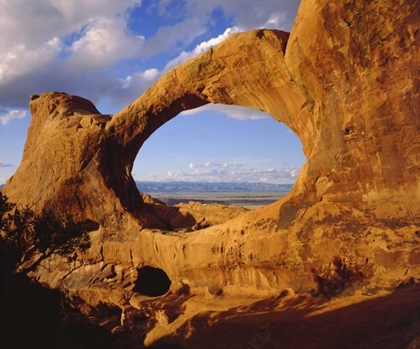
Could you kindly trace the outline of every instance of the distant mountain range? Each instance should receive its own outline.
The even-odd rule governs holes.
[[[293,185],[294,184],[282,184],[260,183],[236,182],[185,182],[181,181],[165,182],[158,182],[136,181],[137,188],[142,192],[151,193],[176,192],[261,192],[265,191],[270,192],[275,192],[286,193],[290,191]]]

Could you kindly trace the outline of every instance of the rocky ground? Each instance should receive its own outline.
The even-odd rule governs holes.
[[[178,297],[176,307],[181,310],[177,315],[172,314],[168,305],[172,303],[169,295],[167,300],[151,301],[154,309],[167,306],[170,317],[162,316],[145,338],[145,345],[158,348],[171,345],[181,348],[274,348],[288,349],[339,348],[379,348],[384,349],[411,348],[420,348],[420,287],[416,285],[409,285],[390,291],[376,291],[356,292],[352,295],[334,298],[329,300],[324,297],[311,297],[303,295],[295,295],[291,289],[263,298],[259,294],[254,297],[234,295]]]

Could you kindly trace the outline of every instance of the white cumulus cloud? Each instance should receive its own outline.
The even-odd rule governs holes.
[[[205,22],[206,24],[206,18],[195,16],[191,16],[171,26],[163,26],[159,28],[156,34],[147,41],[144,47],[144,54],[153,55],[183,47],[191,43],[196,38],[206,32]]]
[[[301,167],[288,167],[277,169],[272,168],[268,169],[240,168],[236,168],[234,169],[226,164],[218,164],[218,166],[207,166],[199,165],[191,168],[194,169],[190,172],[174,171],[169,171],[166,178],[162,177],[158,179],[163,180],[161,181],[174,179],[188,181],[228,182],[266,182],[270,183],[293,182],[299,173]]]
[[[262,1],[246,0],[214,0],[210,1],[196,0],[185,0],[185,12],[190,16],[202,17],[206,16],[211,17],[214,10],[221,10],[228,17],[232,17],[235,24],[245,30],[266,27],[275,28],[290,31],[295,18],[296,12],[301,1],[279,0],[266,0]],[[159,0],[160,6],[166,8],[175,3],[178,0]]]
[[[112,86],[109,86],[102,96],[110,100],[117,110],[131,103],[136,99],[143,94],[143,92],[153,84],[161,76],[161,72],[157,69],[154,68],[143,71],[139,71],[127,76],[123,78],[118,79]]]
[[[301,166],[285,166],[278,168],[254,168],[249,166],[244,162],[235,161],[225,162],[217,162],[210,161],[203,163],[189,163],[189,171],[169,171],[166,176],[154,176],[147,178],[150,180],[162,181],[169,180],[194,181],[217,182],[246,182],[291,183],[295,181],[300,172]]]
[[[63,46],[60,39],[55,37],[48,40],[40,46],[31,50],[24,44],[13,45],[8,51],[1,54],[0,52],[0,84],[5,84],[18,78],[40,70],[52,63],[60,52]]]
[[[128,33],[126,27],[126,21],[122,18],[97,18],[90,21],[87,25],[82,37],[71,44],[69,50],[71,54],[68,59],[68,63],[73,71],[89,71],[109,67],[121,59],[125,59],[136,58],[141,54],[141,50],[144,43],[144,37]]]
[[[40,1],[18,0],[0,0],[0,31],[6,35],[0,35],[0,106],[10,109],[26,107],[30,94],[56,90],[81,95],[95,102],[105,98],[119,107],[134,100],[164,72],[214,46],[234,32],[260,27],[290,29],[299,2],[290,0],[266,0],[257,2],[249,0],[218,0],[212,1],[190,0],[158,0],[146,6],[141,0],[44,0]],[[132,12],[138,5],[158,9],[156,20],[163,23],[147,41],[140,25],[134,33],[130,24]],[[142,69],[141,62],[163,52],[172,55],[179,54],[165,65],[161,62],[154,68],[153,63]],[[218,20],[215,10],[227,19],[230,26],[221,35],[210,36]],[[239,112],[231,111],[227,115],[239,119],[264,117],[258,112]],[[121,78],[123,69],[117,71],[112,68],[136,59],[140,62],[130,66],[131,72],[124,72],[126,77]],[[201,43],[190,48],[195,40]]]
[[[183,63],[188,60],[193,58],[203,53],[210,48],[218,44],[224,40],[232,34],[240,31],[239,27],[233,27],[225,30],[225,32],[217,37],[203,42],[198,45],[191,51],[182,51],[179,56],[174,59],[169,61],[165,66],[164,71],[168,71],[173,68]]]
[[[161,73],[156,69],[149,69],[143,72],[135,72],[134,74],[130,75],[123,79],[119,79],[120,86],[124,89],[135,89],[137,93],[143,92],[147,87],[157,80]]]
[[[29,95],[35,93],[39,94],[45,91],[57,90],[82,95],[97,101],[108,85],[112,86],[116,79],[113,74],[97,76],[93,79],[86,76],[86,72],[93,73],[110,67],[119,60],[137,57],[144,42],[144,38],[127,31],[127,11],[140,4],[141,0],[71,0],[47,0],[39,1],[17,0],[9,1],[0,1],[0,31],[8,35],[0,35],[0,105],[7,108],[26,107]]]
[[[18,119],[22,119],[26,116],[26,112],[21,110],[12,110],[8,112],[7,112],[4,114],[0,114],[0,121],[3,126],[7,125],[11,120]],[[4,162],[0,162],[0,167],[3,167],[2,164]]]

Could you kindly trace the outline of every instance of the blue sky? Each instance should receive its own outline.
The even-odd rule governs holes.
[[[186,60],[198,55],[234,33],[257,28],[274,28],[290,31],[299,4],[299,0],[217,0],[213,1],[191,0],[1,0],[0,5],[0,80],[0,184],[4,183],[16,170],[20,162],[31,117],[28,109],[29,95],[50,91],[61,91],[90,99],[102,113],[112,114],[136,99],[163,74]],[[293,183],[305,159],[302,153],[300,140],[285,126],[273,120],[269,115],[255,110],[231,106],[209,105],[180,115],[163,126],[150,137],[138,154],[132,174],[136,180],[237,181],[280,183]]]

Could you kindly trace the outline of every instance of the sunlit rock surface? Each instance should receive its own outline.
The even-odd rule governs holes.
[[[353,297],[391,291],[399,285],[415,285],[420,275],[420,17],[417,1],[349,1],[303,0],[291,33],[262,29],[233,35],[217,46],[167,73],[132,104],[113,116],[101,115],[90,102],[82,98],[54,92],[31,97],[30,106],[33,117],[21,165],[3,191],[13,201],[74,214],[80,220],[89,219],[100,224],[99,230],[91,233],[92,248],[72,259],[51,257],[32,275],[40,281],[65,291],[71,299],[82,299],[84,303],[77,306],[87,313],[103,304],[120,309],[121,323],[135,333],[150,331],[151,327],[135,332],[129,319],[138,311],[157,321],[149,341],[177,332],[180,338],[191,338],[185,324],[170,325],[183,311],[183,322],[199,312],[188,311],[189,298],[200,294],[210,299],[232,296],[262,298],[288,290],[287,295],[308,294],[329,299],[338,295]],[[154,131],[181,112],[208,103],[236,104],[266,111],[276,120],[289,126],[300,138],[307,161],[290,193],[274,204],[241,214],[232,220],[192,232],[175,232],[173,211],[142,199],[131,175],[132,164],[142,145]],[[147,308],[140,284],[166,284],[161,277],[140,279],[144,267],[161,269],[170,281],[169,292],[160,304],[161,312]],[[204,311],[223,307],[209,302],[199,306]],[[275,338],[268,337],[265,347],[277,348]],[[280,306],[278,301],[267,303],[266,311]],[[414,316],[407,320],[407,327],[419,320]],[[231,301],[230,306],[239,306],[241,301]],[[397,325],[386,334],[402,329]],[[170,303],[179,307],[164,310]],[[418,327],[411,327],[412,333],[418,333]]]

